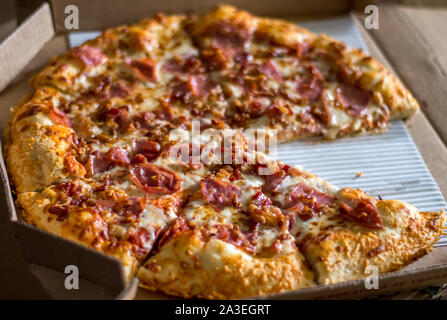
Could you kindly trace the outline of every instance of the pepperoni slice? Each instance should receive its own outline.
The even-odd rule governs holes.
[[[323,193],[303,183],[298,183],[297,185],[293,186],[290,190],[288,194],[283,208],[288,211],[292,211],[297,213],[302,220],[306,221],[312,218],[320,215],[322,208],[330,204],[335,198],[325,193]]]
[[[155,141],[144,139],[140,139],[135,141],[135,153],[141,154],[145,156],[148,161],[151,161],[158,157],[161,152],[161,147],[159,143]]]
[[[337,98],[341,105],[346,111],[350,115],[358,117],[362,115],[366,109],[372,96],[370,92],[365,91],[357,87],[352,86],[343,84],[341,84],[337,87],[336,92]]]
[[[103,157],[99,151],[96,151],[89,155],[89,156],[88,160],[86,164],[86,168],[89,175],[91,176],[97,173],[102,172],[109,170],[112,166],[110,162]]]
[[[148,81],[155,82],[157,81],[156,68],[156,62],[148,58],[145,59],[139,60],[128,59],[126,60],[126,64],[132,69],[137,77],[144,81]]]
[[[228,182],[226,182],[216,178],[206,178],[201,181],[200,187],[203,199],[214,208],[217,210],[222,210],[226,207],[232,206],[239,202],[239,198],[241,194],[241,190],[236,186]]]
[[[312,73],[311,76],[308,77],[304,79],[300,79],[298,82],[297,90],[300,95],[304,98],[305,98],[310,102],[314,102],[320,99],[322,91],[323,91],[323,82],[321,78],[316,73]]]
[[[158,195],[174,193],[180,189],[182,179],[174,172],[168,169],[152,164],[148,163],[145,160],[139,163],[135,163],[129,166],[129,170],[131,174],[131,177],[134,182],[139,188],[147,193],[152,194],[160,194]]]
[[[83,45],[81,46],[76,48],[72,50],[71,55],[71,56],[80,60],[86,67],[99,65],[105,58],[105,56],[101,49],[91,46],[87,45]]]
[[[70,119],[65,115],[65,113],[57,108],[52,107],[49,112],[49,118],[54,122],[58,124],[63,125],[69,127],[71,127],[72,123]]]
[[[277,81],[278,81],[282,80],[282,76],[276,65],[269,59],[268,61],[258,67],[258,69],[260,73],[272,78]]]

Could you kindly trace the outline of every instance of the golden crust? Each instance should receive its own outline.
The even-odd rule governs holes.
[[[8,169],[11,175],[18,193],[40,190],[50,184],[65,178],[85,175],[85,167],[76,160],[74,146],[76,135],[73,129],[64,125],[55,122],[49,117],[52,107],[56,109],[62,97],[60,93],[53,89],[45,87],[37,90],[29,101],[17,107],[14,111],[10,130],[11,134],[11,143],[8,148],[7,159]]]
[[[65,220],[59,220],[56,216],[48,214],[48,207],[55,196],[51,190],[47,189],[41,193],[35,192],[28,192],[18,195],[17,203],[23,208],[22,213],[22,217],[29,223],[49,232],[114,256],[120,260],[123,264],[127,278],[130,279],[136,272],[138,265],[136,258],[131,253],[130,244],[124,242],[119,245],[115,245],[111,246],[110,242],[98,236],[106,230],[107,226],[98,213],[80,208],[76,213],[71,213]]]
[[[367,266],[376,266],[378,272],[383,273],[399,270],[432,250],[433,246],[439,238],[445,219],[445,213],[442,211],[438,213],[420,213],[412,206],[400,201],[390,200],[381,200],[376,205],[380,213],[384,225],[382,230],[374,230],[362,228],[337,228],[327,231],[323,231],[304,240],[301,246],[304,255],[313,268],[319,284],[332,284],[338,282],[362,278],[371,274]]]
[[[262,295],[306,287],[314,284],[312,274],[307,267],[300,253],[296,250],[276,256],[264,258],[251,256],[231,244],[213,238],[205,243],[195,231],[174,238],[145,263],[144,267],[140,269],[138,276],[145,288],[187,298],[196,297],[208,299],[233,299],[245,297]]]

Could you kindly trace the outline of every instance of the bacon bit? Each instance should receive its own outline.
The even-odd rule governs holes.
[[[96,66],[103,62],[103,61],[106,57],[103,53],[101,49],[88,45],[83,45],[81,46],[73,49],[71,53],[70,52],[71,57],[78,59],[83,63],[85,67],[94,66]]]
[[[132,217],[133,219],[137,219],[140,217],[144,210],[146,206],[146,196],[142,197],[131,197],[122,203],[120,203],[120,211],[117,213],[125,217]]]
[[[151,161],[155,159],[160,155],[161,151],[161,147],[159,143],[155,141],[144,139],[140,139],[135,141],[135,146],[134,150],[136,154],[141,154],[146,157],[147,161]]]
[[[37,104],[33,104],[35,105],[29,105],[25,108],[27,109],[21,113],[17,116],[16,121],[19,121],[27,117],[32,116],[43,110],[42,106]]]
[[[127,97],[131,91],[131,87],[130,87],[124,83],[119,82],[114,84],[110,75],[106,76],[102,75],[100,76],[92,78],[97,86],[83,95],[87,97],[93,97],[97,99],[123,98]]]
[[[199,98],[203,98],[209,95],[210,91],[215,87],[215,83],[211,80],[209,76],[204,74],[199,75],[191,75],[186,82],[179,83],[170,88],[170,100],[174,101],[179,100],[186,104],[190,101],[193,96]]]
[[[67,169],[70,175],[77,176],[77,175],[81,176],[85,175],[86,172],[84,166],[77,161],[72,155],[69,154],[65,156],[64,161],[64,165]]]
[[[289,105],[287,104],[272,103],[265,111],[265,113],[271,120],[271,122],[274,126],[274,124],[279,123],[287,125],[290,121],[291,117],[293,114],[293,112]]]
[[[323,78],[317,68],[313,66],[309,67],[310,74],[307,78],[298,80],[297,90],[299,94],[310,102],[314,102],[320,99],[323,88]]]
[[[261,192],[263,191],[258,191],[252,198],[251,202],[248,207],[247,211],[249,215],[255,222],[263,224],[276,225],[280,225],[286,227],[286,218],[278,207],[272,206],[272,201]]]
[[[156,69],[156,62],[148,58],[144,58],[146,59],[138,60],[126,59],[126,65],[131,68],[131,69],[138,78],[144,81],[156,82],[157,80]]]
[[[215,209],[220,211],[226,207],[235,205],[239,202],[239,198],[241,194],[241,190],[236,186],[228,182],[226,182],[216,178],[206,178],[201,181],[200,186],[203,199]]]
[[[51,107],[49,113],[49,117],[52,121],[56,123],[67,127],[71,127],[72,125],[72,123],[70,119],[66,116],[64,112],[63,112],[57,108]]]
[[[100,210],[105,210],[113,212],[117,214],[121,217],[127,218],[126,221],[131,219],[135,220],[139,218],[144,211],[147,201],[145,196],[143,197],[131,197],[117,200],[113,199],[101,199],[95,202],[94,206]]]
[[[346,111],[350,115],[357,117],[362,116],[367,107],[372,96],[372,94],[360,88],[343,84],[341,84],[337,87],[336,92],[337,98],[341,105]]]
[[[252,254],[256,253],[256,245],[253,240],[257,233],[245,234],[240,230],[238,225],[226,225],[220,224],[210,228],[209,230],[202,230],[202,235],[206,238],[214,238],[223,241],[227,242],[243,249]]]
[[[81,187],[71,181],[60,183],[58,187],[60,191],[70,197],[72,197],[76,194],[77,194],[81,191]]]
[[[181,101],[186,104],[187,103],[188,103],[191,98],[191,93],[189,89],[188,85],[186,82],[182,82],[175,85],[170,88],[170,93],[169,100],[172,101]]]
[[[368,197],[359,191],[356,191],[352,189],[344,188],[339,191],[340,205],[340,214],[346,219],[355,223],[360,226],[371,229],[383,229],[383,223],[380,215],[376,207],[373,202],[375,199]]]
[[[169,106],[168,106],[153,110],[152,112],[154,115],[156,119],[161,120],[168,121],[172,122],[174,119],[174,114],[172,110]]]
[[[282,183],[287,177],[288,176],[290,167],[287,165],[281,165],[281,167],[274,174],[270,175],[262,176],[264,177],[265,183],[263,187],[264,190],[268,192],[276,192],[279,187]]]
[[[160,248],[166,244],[171,238],[174,238],[183,234],[189,231],[193,230],[193,229],[188,223],[185,217],[178,217],[174,222],[172,226],[161,236],[157,247]]]
[[[291,188],[287,196],[286,201],[283,207],[286,210],[290,212],[296,212],[299,217],[303,220],[306,221],[312,218],[320,215],[323,208],[327,206],[336,199],[335,198],[325,193],[323,193],[301,182]]]
[[[226,52],[222,50],[218,49],[212,50],[203,49],[205,50],[202,50],[201,55],[202,61],[207,65],[207,69],[210,71],[222,69],[226,67],[231,61],[232,59],[232,55],[225,54]],[[234,54],[238,57],[240,56],[238,55]]]
[[[259,191],[253,195],[252,200],[252,205],[253,203],[256,207],[261,208],[265,206],[269,206],[272,205],[272,202],[270,198],[266,197],[264,193],[261,191]]]
[[[160,194],[158,195],[174,193],[179,190],[182,180],[175,172],[153,164],[148,163],[144,156],[137,155],[134,159],[133,164],[128,167],[133,181],[140,189],[150,194]]]
[[[379,213],[377,209],[373,204],[366,202],[362,202],[358,204],[355,208],[350,207],[350,206],[340,201],[340,213],[347,219],[363,227],[373,229],[382,229],[383,225],[382,220]]]
[[[375,248],[371,250],[367,253],[367,256],[371,258],[385,251],[386,249],[386,244],[382,241],[380,241],[380,244]]]
[[[130,233],[127,240],[131,243],[137,246],[136,253],[139,258],[142,259],[148,255],[152,251],[155,242],[161,231],[160,227],[154,230],[152,229],[150,230],[146,228],[140,227],[137,230]]]
[[[99,118],[105,120],[111,119],[118,125],[121,130],[124,130],[128,128],[131,122],[127,106],[123,106],[116,108],[111,108],[107,106],[100,110]]]
[[[162,69],[164,71],[174,73],[178,73],[182,74],[186,73],[191,74],[200,71],[201,62],[199,58],[195,56],[190,56],[182,58],[175,56],[163,64]]]
[[[57,216],[57,221],[63,221],[67,219],[68,217],[68,210],[67,206],[53,206],[48,209],[48,212]]]
[[[190,76],[188,82],[188,87],[191,93],[195,96],[199,98],[202,98],[208,95],[210,90],[215,86],[214,82],[212,81],[208,75],[202,74],[204,75],[198,75]]]

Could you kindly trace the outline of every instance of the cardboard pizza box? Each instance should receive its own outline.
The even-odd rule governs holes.
[[[447,196],[446,162],[447,154],[447,129],[442,125],[447,115],[442,112],[447,92],[444,87],[447,64],[447,57],[443,56],[446,44],[441,40],[447,29],[447,9],[429,9],[409,8],[393,4],[379,5],[380,19],[380,29],[368,31],[364,27],[364,17],[362,13],[366,5],[365,1],[334,1],[316,0],[305,2],[290,0],[260,1],[228,0],[223,3],[231,4],[255,14],[293,20],[333,16],[351,13],[361,30],[372,56],[381,61],[400,77],[421,103],[423,110],[407,122],[408,129],[426,164],[445,197]],[[16,212],[3,157],[0,160],[1,178],[0,189],[0,207],[1,211],[0,240],[9,245],[0,247],[11,264],[7,264],[8,276],[15,285],[11,286],[19,291],[14,295],[20,298],[20,290],[36,293],[36,297],[73,298],[161,299],[172,298],[139,289],[137,280],[126,283],[121,265],[118,260],[33,227],[21,221]],[[200,13],[208,11],[221,1],[196,1],[169,0],[160,1],[128,0],[91,1],[85,0],[59,0],[44,4],[35,11],[5,40],[0,45],[0,107],[0,128],[1,132],[10,118],[9,108],[32,89],[27,80],[47,63],[50,57],[60,54],[68,49],[67,35],[70,30],[65,29],[66,7],[75,4],[79,10],[79,30],[96,30],[136,21],[159,13]],[[351,281],[325,286],[318,286],[259,298],[303,299],[346,298],[359,298],[447,283],[447,247],[437,247],[432,252],[400,271],[381,275],[379,289],[367,289],[363,280]],[[64,284],[67,276],[66,267],[75,264],[81,278],[79,290],[67,290]]]

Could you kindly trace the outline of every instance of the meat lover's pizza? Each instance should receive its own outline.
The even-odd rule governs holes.
[[[22,218],[37,227],[120,259],[129,279],[136,276],[146,289],[177,296],[212,299],[248,297],[361,278],[369,265],[376,265],[381,273],[398,270],[430,251],[440,235],[445,219],[444,212],[419,212],[414,206],[400,201],[376,199],[359,190],[335,187],[298,167],[287,166],[269,157],[268,151],[257,148],[258,137],[283,142],[310,137],[329,139],[364,133],[380,133],[388,128],[390,120],[408,118],[418,110],[418,103],[401,83],[373,58],[325,35],[316,35],[291,23],[254,16],[229,6],[220,6],[210,13],[200,16],[158,16],[132,25],[114,28],[58,57],[32,79],[34,91],[13,109],[11,123],[7,130],[7,164]],[[196,124],[202,132],[197,138],[192,129]],[[254,129],[255,139],[243,133]]]

